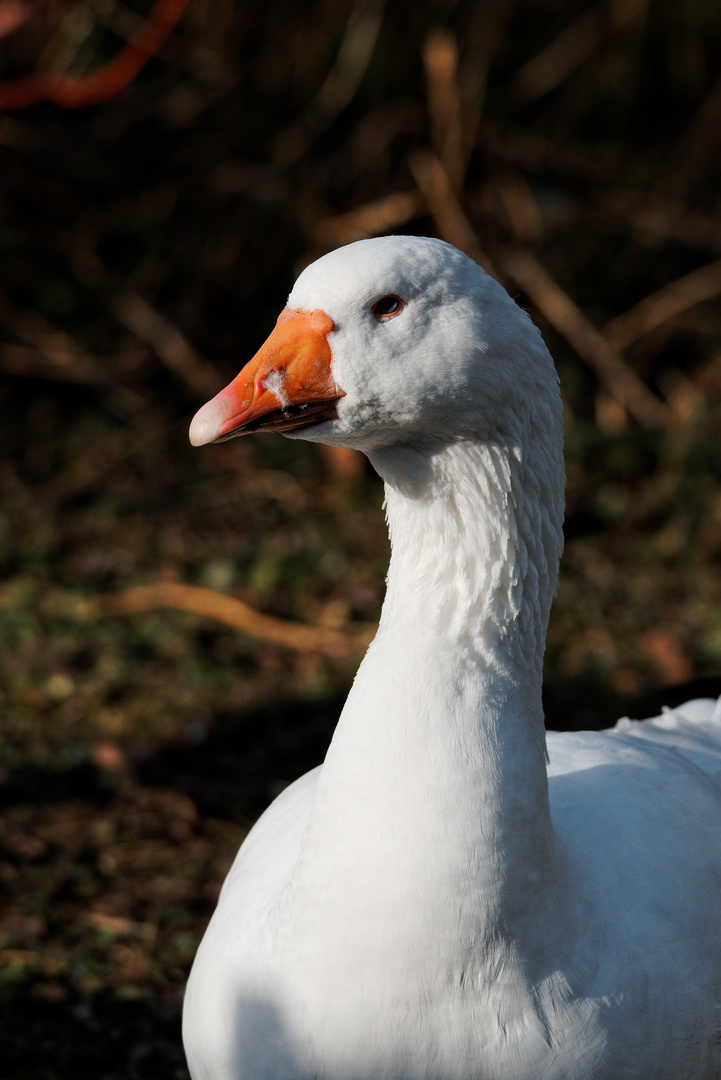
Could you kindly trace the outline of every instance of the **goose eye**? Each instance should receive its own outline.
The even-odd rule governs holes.
[[[397,296],[393,295],[389,295],[382,298],[375,303],[372,308],[372,312],[377,319],[387,319],[395,315],[399,314],[402,308],[402,300]]]

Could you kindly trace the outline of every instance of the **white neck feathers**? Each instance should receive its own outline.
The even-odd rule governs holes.
[[[396,621],[414,626],[416,635],[429,635],[435,647],[461,651],[500,676],[509,676],[509,666],[518,667],[517,675],[540,687],[542,661],[550,605],[555,592],[561,546],[558,476],[546,477],[548,461],[529,454],[524,446],[469,441],[446,445],[429,454],[398,446],[375,454],[371,459],[386,482],[386,510],[393,552],[381,625]]]
[[[546,945],[534,935],[558,900],[559,860],[549,814],[541,691],[541,667],[548,611],[555,587],[560,546],[557,491],[539,475],[520,449],[465,441],[424,453],[399,447],[374,454],[373,462],[386,481],[386,505],[393,548],[380,630],[359,671],[340,720],[323,769],[295,877],[294,898],[306,896],[326,947],[339,946],[351,910],[362,925],[375,928],[367,940],[359,929],[355,944],[369,964],[375,948],[419,948],[431,932],[453,964],[462,935],[491,935],[495,940],[529,938],[526,955],[540,960]],[[385,922],[394,945],[377,929]]]

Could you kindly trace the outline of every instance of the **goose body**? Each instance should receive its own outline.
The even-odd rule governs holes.
[[[560,559],[564,484],[560,398],[553,363],[534,325],[498,284],[453,247],[429,238],[389,237],[359,242],[322,258],[302,273],[268,342],[228,388],[199,412],[190,431],[196,445],[259,429],[364,450],[384,481],[392,554],[380,627],[357,674],[323,765],[292,784],[264,813],[240,849],[194,964],[184,1006],[184,1038],[193,1080],[716,1080],[721,1076],[721,708],[703,700],[639,725],[627,720],[608,732],[544,735],[541,676],[546,627]]]

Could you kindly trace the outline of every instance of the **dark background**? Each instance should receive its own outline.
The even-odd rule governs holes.
[[[546,682],[548,724],[558,728],[604,727],[624,713],[649,716],[660,704],[721,691],[721,500],[719,436],[721,432],[721,7],[716,0],[490,0],[231,3],[227,0],[127,4],[0,0],[0,406],[0,695],[1,1074],[9,1079],[185,1077],[178,1022],[183,983],[224,874],[247,827],[283,785],[320,760],[380,605],[388,552],[378,481],[360,458],[266,436],[193,451],[186,442],[189,417],[248,360],[268,333],[299,269],[327,249],[363,236],[395,231],[443,236],[481,260],[533,314],[558,362],[566,408],[568,469],[567,547],[549,634]],[[169,31],[134,79],[123,69],[128,41],[154,18]],[[218,594],[284,621],[249,635],[248,612]]]

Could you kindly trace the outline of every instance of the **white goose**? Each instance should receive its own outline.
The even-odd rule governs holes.
[[[289,787],[261,817],[240,850],[195,961],[185,1002],[184,1037],[193,1080],[718,1080],[721,1075],[721,709],[698,701],[661,718],[600,733],[549,735],[547,760],[541,698],[542,655],[561,546],[564,482],[560,401],[552,361],[535,327],[498,284],[461,253],[438,240],[390,236],[357,243],[321,258],[300,276],[269,340],[235,380],[195,416],[190,439],[197,445],[259,429],[364,450],[384,480],[392,555],[380,628],[358,672],[324,764]]]

